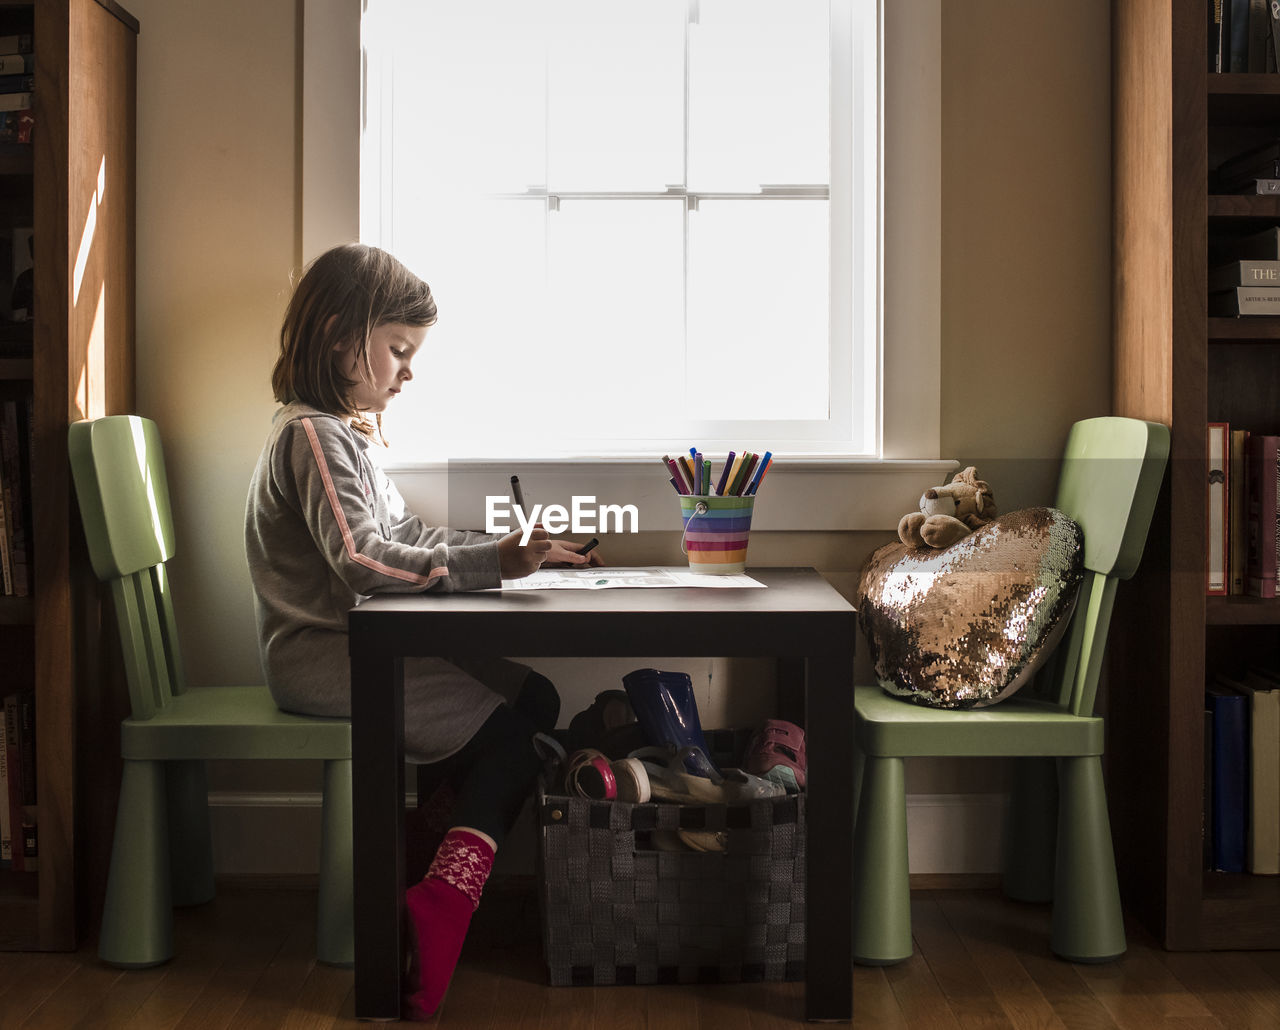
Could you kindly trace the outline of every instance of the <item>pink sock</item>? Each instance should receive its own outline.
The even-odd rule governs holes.
[[[446,834],[424,879],[406,892],[406,905],[409,921],[409,945],[416,955],[405,984],[407,1015],[414,1019],[425,1019],[434,1014],[445,994],[457,963],[468,927],[492,867],[494,850],[487,841],[475,833],[455,828]]]
[[[408,811],[405,818],[406,855],[405,868],[407,887],[417,883],[426,875],[432,857],[438,849],[452,823],[453,808],[457,798],[456,791],[451,782],[445,781],[420,805]]]

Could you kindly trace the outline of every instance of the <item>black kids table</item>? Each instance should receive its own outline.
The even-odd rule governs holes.
[[[846,1022],[852,1016],[852,788],[854,608],[812,568],[760,568],[747,571],[768,589],[682,588],[524,591],[381,595],[352,609],[349,616],[352,689],[355,915],[355,1015],[360,1019],[392,1020],[400,1016],[404,840],[403,658],[417,656],[618,657],[656,655],[703,657],[775,657],[802,673],[808,761],[805,1018]]]

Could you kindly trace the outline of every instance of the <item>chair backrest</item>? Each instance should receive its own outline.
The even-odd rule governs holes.
[[[156,423],[138,416],[120,415],[76,422],[69,427],[68,441],[72,472],[92,567],[98,578],[110,585],[127,674],[133,718],[147,719],[185,689],[176,624],[165,563],[174,555],[174,532],[162,448]]]
[[[1170,430],[1161,424],[1120,417],[1098,417],[1074,424],[1065,448],[1054,506],[1075,520],[1083,529],[1086,573],[1076,602],[1069,633],[1041,675],[1049,695],[1078,715],[1090,715],[1093,711],[1117,583],[1134,575],[1142,555],[1170,450]]]

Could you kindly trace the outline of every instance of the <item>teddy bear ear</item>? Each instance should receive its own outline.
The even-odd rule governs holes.
[[[968,466],[956,474],[953,478],[952,483],[962,483],[970,485],[975,485],[976,481],[976,467],[972,466]]]

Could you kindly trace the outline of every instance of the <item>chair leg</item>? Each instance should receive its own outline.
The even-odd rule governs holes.
[[[887,965],[903,961],[912,955],[904,767],[904,759],[864,756],[862,783],[855,834],[854,873],[854,961],[864,965]],[[810,905],[821,906],[821,899],[811,899]]]
[[[1052,916],[1051,949],[1060,957],[1070,961],[1096,963],[1112,960],[1126,952],[1126,941],[1102,773],[1100,756],[1059,759],[1060,802],[1054,903]]]
[[[105,963],[126,968],[140,968],[161,964],[173,956],[172,896],[170,880],[165,771],[161,762],[125,760],[123,771],[99,944],[99,956]]]
[[[1052,901],[1058,814],[1058,786],[1056,761],[1051,758],[1022,758],[1014,761],[1014,771],[1004,828],[1003,891],[1007,897],[1018,901],[1042,903]]]
[[[216,892],[214,878],[206,767],[204,760],[169,761],[165,765],[168,806],[171,881],[174,906],[180,907],[203,904],[213,899]]]
[[[327,964],[346,967],[354,966],[354,942],[352,788],[352,764],[350,760],[329,760],[324,763],[324,786],[317,928],[317,959]]]

